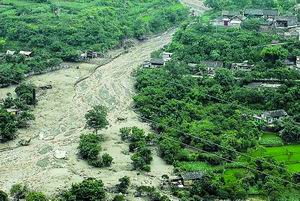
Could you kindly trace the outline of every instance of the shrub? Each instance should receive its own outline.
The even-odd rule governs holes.
[[[98,135],[94,134],[84,134],[80,136],[79,148],[79,152],[82,158],[85,159],[92,160],[96,160],[101,149],[101,147],[99,143],[101,140],[101,139]]]
[[[26,196],[26,201],[46,201],[48,200],[45,195],[41,192],[29,192]]]
[[[71,188],[71,189],[62,193],[62,199],[66,201],[104,201],[106,196],[106,194],[104,188],[103,182],[94,178],[89,178],[78,184],[73,184]]]
[[[123,194],[127,193],[128,187],[129,189],[130,182],[130,178],[126,176],[125,176],[119,179],[119,181],[120,182],[117,186],[118,192],[123,193]]]
[[[130,135],[131,129],[132,128],[126,127],[122,128],[120,130],[120,135],[122,140],[124,141],[128,140]]]
[[[102,155],[101,159],[99,156],[99,153],[101,149],[101,145],[98,143],[100,143],[102,139],[97,135],[92,133],[93,134],[81,135],[78,149],[79,147],[79,152],[82,158],[87,160],[89,165],[96,167],[107,167],[111,166],[113,159],[110,155],[106,153]]]
[[[4,109],[3,110],[0,106],[0,142],[5,142],[13,139],[16,137],[16,133],[17,129],[16,121],[15,116],[9,113]]]
[[[104,167],[108,167],[111,166],[113,159],[109,154],[106,153],[102,155],[102,164]]]
[[[131,158],[133,162],[132,165],[133,163],[133,169],[138,170],[147,171],[145,172],[150,172],[151,168],[150,170],[150,166],[148,166],[148,165],[145,161],[143,157],[142,157],[137,153],[135,153]]]
[[[103,167],[102,160],[98,159],[94,160],[88,160],[88,164],[94,167],[98,167],[99,168]]]
[[[7,193],[3,192],[5,191],[0,190],[0,201],[8,201],[8,197]]]
[[[113,199],[113,201],[125,201],[125,197],[122,195],[116,195]]]
[[[131,158],[133,162],[133,168],[136,170],[141,170],[149,172],[150,171],[150,167],[149,165],[153,159],[151,155],[152,154],[150,149],[146,147],[148,146],[147,142],[151,142],[155,139],[155,135],[150,135],[146,136],[144,130],[136,127],[132,127],[132,128],[125,127],[125,128],[120,129],[121,137],[123,140],[127,140],[130,142],[129,149],[130,152],[135,152]]]
[[[103,106],[99,105],[100,106],[94,106],[92,110],[89,110],[87,114],[85,115],[86,121],[87,126],[90,128],[95,129],[96,132],[96,134],[99,129],[103,129],[104,128],[109,124],[107,120],[107,108]]]
[[[21,199],[25,199],[26,196],[29,191],[27,185],[20,184],[16,184],[14,185],[13,185],[10,191],[11,196],[18,200]]]
[[[160,194],[156,189],[156,188],[148,186],[139,186],[137,189],[137,191],[139,194],[146,193],[146,194],[149,198],[149,200],[154,201],[170,201],[170,200],[167,196],[163,195]]]
[[[36,89],[35,85],[27,83],[23,83],[16,87],[15,92],[19,98],[25,102],[26,104],[30,105],[34,105],[36,103],[36,99],[35,99],[34,95],[33,95]]]

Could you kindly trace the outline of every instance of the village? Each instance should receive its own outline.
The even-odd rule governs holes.
[[[268,9],[246,9],[243,11],[225,11],[227,10],[222,11],[222,15],[215,19],[211,21],[212,25],[217,26],[228,27],[241,28],[241,24],[248,19],[261,19],[260,30],[258,31],[265,32],[273,32],[283,36],[286,38],[295,37],[293,38],[299,39],[299,24],[298,20],[296,16],[281,16],[278,10],[272,9],[274,10]]]
[[[5,71],[0,88],[0,111],[21,125],[20,120],[25,117],[24,127],[17,125],[12,138],[0,135],[0,186],[0,201],[2,194],[9,193],[12,186],[21,184],[34,193],[43,195],[46,201],[62,196],[77,195],[63,201],[93,201],[93,192],[88,190],[102,191],[104,197],[94,199],[115,201],[148,200],[178,201],[183,200],[275,200],[272,196],[279,197],[280,193],[293,194],[298,189],[286,186],[299,183],[299,154],[293,148],[299,145],[294,138],[299,131],[293,127],[299,123],[298,87],[300,82],[300,52],[296,47],[300,40],[300,24],[297,16],[272,7],[266,8],[249,4],[246,8],[230,6],[214,7],[213,1],[181,0],[186,6],[178,9],[178,0],[169,13],[158,18],[172,21],[162,25],[169,29],[156,33],[156,21],[149,24],[142,18],[133,22],[133,30],[123,30],[128,24],[124,21],[121,28],[126,34],[114,37],[121,40],[108,43],[109,37],[97,33],[99,24],[112,20],[105,17],[105,13],[117,13],[109,2],[103,2],[93,5],[97,11],[87,10],[78,16],[96,28],[80,36],[90,35],[92,42],[81,42],[82,46],[63,48],[51,44],[51,55],[31,46],[3,46],[0,58],[8,62],[3,69],[14,70],[20,73],[13,76]],[[51,4],[52,19],[62,18],[66,13],[74,15],[85,9],[82,2],[67,2],[60,8]],[[85,198],[78,198],[83,195],[80,190],[72,192],[76,187],[82,187],[85,181],[95,185],[83,189]],[[169,27],[178,15],[186,16],[185,21]],[[259,23],[258,29],[244,28],[249,21]],[[102,49],[94,42],[104,40],[109,44]],[[75,30],[90,26],[80,21]],[[75,44],[80,37],[66,38]],[[275,56],[270,53],[262,54],[268,49],[275,50]],[[216,0],[223,6],[231,1]],[[143,32],[152,25],[151,35]],[[106,32],[120,24],[108,25]],[[102,11],[102,4],[111,6]],[[128,39],[127,34],[132,34],[135,39]],[[111,162],[104,166],[105,157]],[[264,139],[270,136],[275,143]],[[27,200],[26,194],[25,201],[45,201],[41,200]],[[83,7],[73,9],[74,5]],[[281,151],[272,152],[276,148]],[[12,64],[16,59],[17,65]],[[123,132],[128,131],[127,136]]]

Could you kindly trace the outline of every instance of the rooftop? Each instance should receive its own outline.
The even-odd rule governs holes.
[[[285,110],[281,109],[279,110],[267,111],[263,113],[264,116],[269,117],[278,118],[280,117],[287,116],[287,114]]]
[[[164,65],[165,61],[162,59],[158,58],[154,58],[150,60],[150,63],[153,64],[160,65]]]
[[[246,15],[252,15],[263,16],[264,15],[263,10],[259,9],[246,9],[244,13]]]
[[[15,51],[7,50],[6,53],[8,55],[14,55],[15,53]]]
[[[259,87],[268,88],[277,88],[283,85],[281,84],[268,83],[258,82],[252,82],[248,84],[244,87],[251,88],[261,88]]]
[[[19,54],[27,56],[30,56],[32,53],[33,52],[27,51],[20,51]]]
[[[203,172],[188,172],[181,174],[182,179],[185,180],[192,180],[201,179],[203,176]]]
[[[207,67],[212,68],[222,68],[224,66],[223,62],[217,61],[202,61],[201,64]]]
[[[265,9],[264,11],[263,9],[263,14],[266,16],[278,16],[279,15],[278,10],[274,9]]]
[[[296,16],[278,16],[274,19],[277,21],[281,21],[288,22],[288,25],[291,26],[296,25],[298,24],[298,20]]]
[[[240,12],[238,11],[231,11],[225,10],[223,11],[222,12],[222,16],[229,16],[230,17],[240,15]]]

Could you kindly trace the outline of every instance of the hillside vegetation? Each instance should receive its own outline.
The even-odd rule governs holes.
[[[300,133],[299,119],[300,107],[299,103],[300,97],[299,70],[290,67],[284,62],[290,58],[295,58],[299,55],[300,45],[299,41],[294,39],[287,39],[274,33],[262,33],[252,27],[242,25],[241,29],[216,27],[211,25],[208,18],[223,9],[243,9],[247,7],[272,8],[285,7],[288,1],[275,1],[279,4],[265,5],[261,4],[272,1],[237,1],[207,0],[206,3],[215,9],[188,26],[184,26],[176,34],[172,42],[164,51],[173,53],[171,61],[161,68],[142,68],[137,74],[137,82],[136,86],[138,93],[134,98],[137,107],[145,119],[149,120],[153,127],[159,134],[159,144],[161,156],[168,162],[182,171],[200,171],[206,173],[204,178],[194,184],[192,189],[186,190],[174,189],[173,194],[184,200],[217,199],[228,199],[232,200],[243,199],[254,194],[272,200],[298,200],[298,194],[288,193],[298,188],[299,161],[296,160],[300,142],[298,137]],[[264,122],[258,120],[253,116],[260,115],[263,111],[283,109],[290,115],[279,122],[274,122],[275,126],[267,129]],[[281,85],[270,87],[253,87],[248,84],[260,79],[277,79]],[[206,66],[200,62],[215,61],[224,63],[223,67],[216,68],[215,75],[207,74]],[[245,61],[253,66],[250,72],[232,68],[232,63],[241,63]],[[292,11],[295,4],[291,4],[286,11]],[[161,56],[161,52],[155,52],[152,56]],[[277,40],[277,45],[271,44]],[[265,133],[269,129],[273,131]]]
[[[278,9],[282,12],[292,12],[296,2],[300,2],[293,0],[246,0],[205,0],[205,3],[210,7],[217,10],[228,9],[234,9],[255,8],[262,9],[260,8],[274,9],[274,8]]]
[[[167,29],[175,25],[186,17],[187,11],[184,7],[175,0],[151,0],[113,1],[99,0],[81,1],[77,0],[73,1],[52,1],[34,0],[30,1],[24,0],[2,0],[0,3],[0,53],[4,53],[8,50],[15,51],[31,51],[33,56],[29,59],[22,56],[0,56],[0,85],[14,84],[23,79],[24,74],[31,72],[41,72],[64,61],[77,61],[80,53],[90,50],[104,53],[105,51],[120,46],[126,39],[133,38],[141,39],[151,33],[157,33]]]

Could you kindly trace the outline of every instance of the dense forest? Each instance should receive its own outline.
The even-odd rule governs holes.
[[[63,61],[77,61],[81,53],[89,50],[103,53],[110,49],[118,47],[127,39],[134,38],[142,39],[149,34],[160,32],[175,25],[181,21],[186,17],[187,11],[180,3],[175,0],[159,0],[107,1],[102,0],[84,1],[27,1],[2,0],[0,3],[0,53],[2,53],[0,57],[0,85],[15,84],[24,78],[24,74],[31,72],[37,73],[58,65]],[[20,51],[25,51],[32,52],[31,58],[21,55],[16,54]],[[17,52],[13,55],[4,53],[8,50]]]
[[[288,39],[276,34],[259,32],[255,24],[245,20],[240,29],[211,26],[207,17],[211,17],[223,9],[266,8],[276,8],[292,12],[296,1],[238,1],[206,0],[207,5],[215,9],[189,25],[183,25],[176,34],[171,44],[162,50],[173,53],[171,61],[161,68],[143,68],[138,71],[136,87],[138,93],[135,97],[136,108],[140,111],[145,121],[148,121],[159,134],[159,144],[161,156],[180,171],[206,171],[205,179],[196,184],[189,190],[172,189],[174,194],[184,200],[197,200],[201,198],[214,199],[243,199],[249,196],[257,196],[274,200],[291,200],[298,199],[298,179],[299,165],[297,161],[300,131],[299,120],[300,107],[299,103],[300,97],[299,69],[292,68],[285,62],[290,58],[294,59],[299,55],[300,45],[299,41],[294,39]],[[274,123],[271,128],[264,122],[259,120],[255,117],[267,111],[275,111],[280,109],[286,111],[288,116]],[[206,71],[205,61],[222,62],[223,66],[216,69],[213,76]],[[256,86],[251,85],[258,80],[277,80],[280,85]],[[235,63],[242,63],[246,61],[251,66],[251,70],[245,71],[233,68]],[[153,53],[153,57],[161,57],[163,51]]]
[[[298,0],[262,0],[264,1],[258,0],[205,0],[205,3],[211,8],[218,10],[227,9],[231,9],[236,10],[234,9],[254,8],[260,8],[258,9],[265,8],[270,9],[270,8],[274,9],[274,8],[278,9],[283,12],[293,12],[293,9],[296,3],[300,3],[299,2]]]

